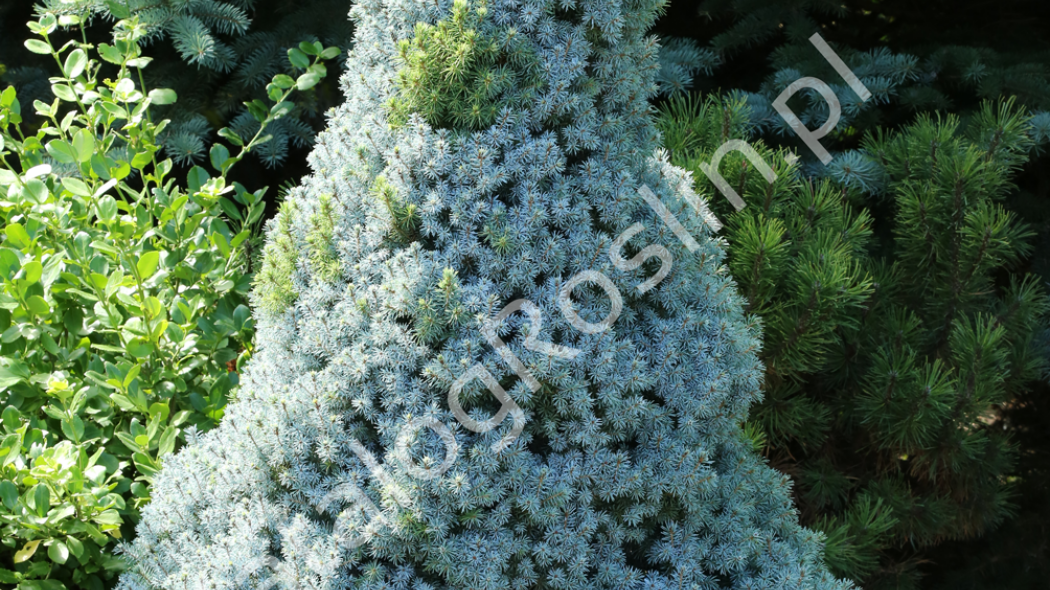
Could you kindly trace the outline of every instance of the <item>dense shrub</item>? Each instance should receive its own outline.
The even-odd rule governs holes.
[[[265,140],[264,128],[287,111],[295,80],[279,76],[271,86],[272,108],[258,100],[251,105],[263,129],[247,141],[227,130],[222,134],[240,148],[235,157],[220,143],[210,149],[212,172],[193,167],[185,178],[176,178],[171,159],[161,159],[157,139],[168,121],[152,121],[151,109],[177,100],[171,89],[143,89],[139,71],[150,63],[138,48],[145,29],[135,20],[118,22],[112,43],[94,47],[74,40],[59,44],[56,18],[49,15],[29,24],[36,37],[26,42],[28,50],[53,57],[61,69],[50,81],[55,101],[32,105],[43,124],[32,131],[21,126],[23,108],[12,86],[0,93],[0,278],[0,405],[3,409],[0,480],[0,582],[28,589],[102,588],[123,566],[112,554],[115,540],[131,535],[139,508],[150,500],[149,483],[188,429],[208,430],[221,419],[229,394],[239,381],[235,365],[250,353],[254,327],[245,300],[251,283],[251,232],[263,215],[263,193],[225,182],[229,169]],[[322,71],[312,70],[298,81],[301,88],[316,83]],[[322,49],[309,43],[303,48],[317,56]]]
[[[1038,280],[1017,268],[1030,251],[1031,232],[999,203],[1012,191],[1011,179],[1026,160],[1034,134],[1028,117],[1010,101],[986,106],[964,126],[956,117],[922,117],[900,131],[870,134],[860,151],[844,154],[831,163],[830,179],[816,181],[799,175],[787,152],[758,148],[779,175],[771,184],[738,152],[727,157],[721,171],[748,203],[739,213],[720,201],[713,208],[725,216],[729,268],[764,326],[765,398],[755,409],[751,420],[774,465],[793,476],[804,521],[828,533],[828,567],[871,588],[915,588],[918,566],[929,549],[948,539],[971,538],[993,529],[1010,511],[1012,467],[1017,453],[1004,429],[1003,408],[1036,387],[1048,364],[1043,334],[1050,303]],[[741,100],[674,100],[660,120],[674,162],[694,172],[698,192],[717,192],[699,168],[724,141],[748,136],[748,113]],[[861,205],[880,206],[892,213],[878,226]]]

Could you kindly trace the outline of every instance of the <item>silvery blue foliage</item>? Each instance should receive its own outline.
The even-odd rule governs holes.
[[[1036,153],[1040,152],[1050,140],[1050,112],[1044,111],[1037,111],[1032,113],[1030,124],[1032,128],[1032,134],[1036,147]]]
[[[396,129],[387,124],[384,104],[397,92],[397,41],[413,37],[415,24],[446,19],[452,4],[444,0],[361,0],[352,9],[358,35],[342,81],[348,101],[333,112],[310,158],[314,173],[289,195],[290,226],[269,225],[269,244],[282,232],[304,253],[316,219],[330,206],[336,217],[331,242],[340,272],[319,271],[310,255],[299,255],[289,286],[298,294],[293,304],[273,314],[257,304],[258,348],[221,426],[191,440],[158,474],[134,541],[124,548],[133,565],[120,582],[123,590],[146,588],[577,589],[840,589],[849,585],[831,578],[821,563],[821,536],[800,527],[789,497],[790,481],[755,455],[739,427],[762,382],[758,328],[746,315],[723,262],[723,245],[686,201],[692,181],[663,155],[648,100],[656,90],[657,42],[644,34],[655,18],[657,0],[489,0],[485,31],[498,37],[513,29],[530,43],[547,82],[528,108],[504,108],[492,127],[474,132],[433,129],[418,116]],[[512,417],[480,435],[460,425],[447,403],[450,386],[476,362],[492,372],[525,414],[524,432],[499,453],[492,446],[513,430]],[[556,303],[561,285],[587,269],[607,274],[623,297],[623,311],[608,330],[588,335],[570,325]],[[635,222],[646,227],[629,241],[628,252],[661,243],[674,257],[671,274],[644,295],[636,289],[656,268],[619,271],[608,256],[612,241]],[[504,322],[499,335],[543,387],[534,392],[513,372],[482,334],[481,325],[519,297],[534,301],[543,314],[538,331],[518,312]],[[379,174],[419,213],[419,238],[410,242],[392,240],[392,214],[373,194]],[[637,194],[642,185],[650,187],[700,245],[689,252]],[[465,310],[440,337],[425,344],[412,326],[434,305]],[[405,429],[410,420],[435,419],[453,430],[459,456],[440,478],[419,477],[454,451],[430,429]],[[577,312],[592,323],[610,313],[610,296],[582,285],[571,294]],[[500,407],[478,379],[464,387],[461,402],[474,420],[486,420]],[[525,334],[582,351],[572,361],[526,350]],[[438,287],[448,267],[458,272],[453,302],[442,300]],[[366,496],[383,515],[364,509]]]
[[[660,69],[657,74],[658,93],[662,96],[671,96],[689,90],[693,83],[695,76],[701,73],[708,75],[723,62],[714,50],[700,47],[694,40],[686,38],[669,38],[662,41],[659,56]]]
[[[842,128],[853,123],[863,111],[899,99],[899,93],[908,85],[914,83],[931,83],[924,77],[935,77],[933,73],[920,70],[918,57],[906,54],[895,54],[886,48],[877,48],[867,52],[852,52],[842,57],[849,68],[872,94],[866,102],[857,96],[837,74],[820,74],[821,78],[835,94],[841,104],[841,117],[838,127]],[[782,136],[794,136],[792,129],[774,108],[773,103],[780,94],[800,77],[816,75],[814,64],[827,69],[827,64],[814,48],[808,45],[782,49],[776,62],[806,64],[803,69],[789,67],[779,69],[767,79],[757,93],[746,93],[755,127],[762,132],[771,131]],[[798,93],[805,105],[794,114],[810,129],[817,129],[827,120],[829,112],[827,103],[817,92],[807,89]]]
[[[858,190],[865,194],[878,194],[883,192],[889,183],[884,169],[877,165],[869,153],[858,150],[850,150],[840,154],[836,154],[834,160],[826,167],[818,163],[810,163],[813,169],[811,176],[827,176],[833,179],[843,187]]]

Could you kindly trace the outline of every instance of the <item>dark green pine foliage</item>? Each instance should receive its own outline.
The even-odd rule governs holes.
[[[265,87],[277,73],[298,77],[305,73],[305,64],[301,69],[289,62],[289,50],[298,47],[301,41],[320,41],[323,45],[349,49],[354,28],[347,18],[331,18],[332,14],[344,14],[350,3],[346,0],[266,0],[129,0],[117,2],[104,0],[42,0],[35,10],[90,20],[107,36],[109,23],[116,18],[137,17],[147,31],[154,61],[142,71],[151,86],[174,88],[180,101],[163,115],[173,121],[162,140],[168,155],[181,164],[204,161],[209,144],[216,138],[213,131],[227,125],[245,139],[253,136],[260,126],[244,104],[265,95]],[[323,125],[323,112],[339,103],[338,93],[326,84],[299,94],[294,111],[266,128],[272,139],[252,150],[269,168],[284,163],[291,148],[311,146],[318,129]],[[10,82],[32,84],[33,72],[18,72]]]
[[[985,590],[1042,588],[1050,577],[1050,375],[1040,387],[1024,393],[1011,402],[1004,413],[1004,420],[1013,434],[1021,451],[1015,472],[1018,476],[1017,515],[995,531],[976,539],[942,544],[928,556],[938,567],[938,576],[931,575],[924,586],[933,590]]]
[[[1011,511],[1012,488],[1006,480],[1017,454],[1004,429],[1003,407],[1030,391],[1047,367],[1041,336],[1050,304],[1038,281],[1015,270],[1029,252],[1029,231],[998,203],[1013,189],[1010,181],[1025,160],[1032,142],[1029,119],[1010,102],[986,106],[964,127],[956,117],[923,117],[898,132],[870,134],[838,179],[810,180],[799,174],[788,153],[754,145],[779,178],[771,185],[736,151],[722,160],[721,173],[749,205],[735,213],[725,199],[712,198],[716,213],[724,220],[730,271],[764,325],[765,399],[752,413],[752,434],[774,465],[793,476],[803,520],[828,534],[827,560],[834,573],[853,578],[866,588],[915,588],[926,551],[947,540],[975,537],[995,528]],[[662,129],[674,163],[694,172],[698,193],[718,194],[699,168],[726,139],[747,137],[750,118],[741,100],[672,100],[662,114]],[[881,211],[876,225],[861,203]],[[850,168],[863,168],[863,184]]]

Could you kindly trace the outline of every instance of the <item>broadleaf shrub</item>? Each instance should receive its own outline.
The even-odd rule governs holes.
[[[102,588],[124,565],[112,553],[114,541],[132,533],[139,509],[149,501],[152,479],[189,430],[206,430],[218,423],[239,376],[235,366],[250,354],[254,325],[245,299],[251,286],[253,232],[262,219],[265,188],[254,191],[226,180],[230,168],[266,140],[265,127],[280,117],[295,86],[277,80],[267,88],[274,105],[257,100],[259,133],[247,140],[226,129],[222,135],[240,148],[234,155],[221,143],[210,149],[211,171],[196,166],[180,179],[170,159],[160,160],[157,138],[168,122],[151,120],[151,108],[178,100],[173,90],[144,88],[138,71],[149,63],[138,47],[145,30],[134,18],[116,24],[112,44],[56,43],[56,17],[47,14],[29,25],[37,37],[25,42],[29,50],[54,57],[60,73],[50,80],[55,101],[32,105],[43,124],[33,131],[22,128],[22,106],[12,86],[0,93],[0,279],[0,405],[3,409],[0,480],[0,582],[26,588]],[[333,51],[311,44],[313,69]]]

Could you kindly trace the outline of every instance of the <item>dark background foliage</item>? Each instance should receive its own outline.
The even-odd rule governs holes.
[[[799,34],[807,36],[818,30],[832,46],[845,46],[862,52],[885,46],[895,53],[910,53],[922,59],[946,47],[987,48],[997,53],[1002,65],[1028,64],[1036,71],[1010,78],[1000,89],[1002,95],[1015,95],[1031,109],[1050,109],[1050,3],[1040,0],[930,0],[918,3],[912,0],[847,0],[843,1],[753,0],[737,3],[762,8],[775,7],[781,22],[808,19],[798,24]],[[732,2],[723,0],[706,1],[672,0],[654,32],[660,36],[692,38],[702,47],[715,46],[724,61],[710,76],[697,76],[692,90],[706,93],[734,89],[755,91],[774,70],[769,59],[776,50],[793,41],[784,27],[767,28],[755,25],[758,35],[748,36],[733,30],[744,27],[749,14],[735,12],[727,7]],[[1044,152],[1033,158],[1016,181],[1020,189],[1007,205],[1040,232],[1035,245],[1037,252],[1050,252],[1050,154]],[[983,98],[963,89],[961,80],[938,80],[951,102],[946,105],[953,113],[972,111]],[[916,111],[899,105],[887,105],[876,109],[867,124],[897,127],[914,119]],[[1034,256],[1029,269],[1050,280],[1050,255]],[[858,133],[838,146],[843,149],[856,148],[862,135]],[[796,7],[824,6],[827,12]]]

